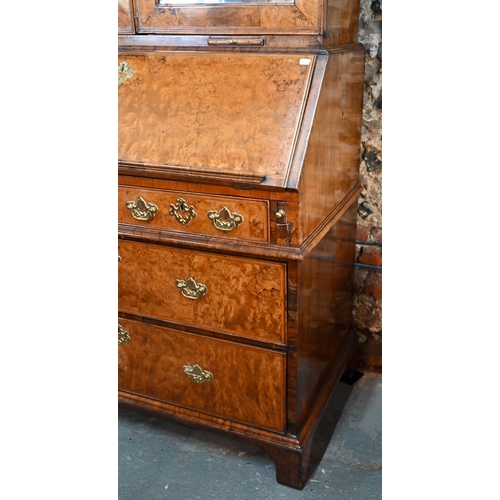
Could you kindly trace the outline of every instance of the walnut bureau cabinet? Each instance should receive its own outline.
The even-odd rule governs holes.
[[[118,151],[119,318],[118,322],[119,404],[192,425],[217,430],[261,446],[275,460],[278,482],[300,490],[307,483],[314,432],[335,385],[350,362],[357,340],[351,326],[357,199],[362,189],[358,177],[365,51],[358,41],[359,0],[118,0],[118,100],[119,104]]]

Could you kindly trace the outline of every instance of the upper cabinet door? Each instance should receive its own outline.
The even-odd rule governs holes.
[[[276,1],[262,0],[136,0],[137,17],[137,29],[138,33],[203,34],[297,34],[310,35],[322,33],[323,12],[324,0],[280,0]]]
[[[132,0],[118,0],[118,34],[131,34],[135,33],[133,18]]]

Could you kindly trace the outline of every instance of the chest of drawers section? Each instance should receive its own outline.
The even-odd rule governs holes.
[[[118,211],[119,227],[119,403],[191,425],[211,428],[262,446],[275,462],[278,482],[301,489],[307,481],[314,432],[334,387],[347,365],[356,341],[350,329],[357,198],[361,190],[358,178],[364,51],[357,43],[335,50],[305,48],[295,52],[268,49],[155,47],[159,37],[146,42],[134,37],[132,45],[123,46],[119,56],[119,167]]]

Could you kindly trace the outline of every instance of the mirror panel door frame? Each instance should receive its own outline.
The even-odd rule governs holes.
[[[133,15],[132,0],[118,0],[118,34],[134,34],[135,32],[134,22]]]
[[[137,33],[200,34],[270,34],[317,35],[323,33],[323,22],[324,0],[296,0],[286,3],[231,3],[209,4],[200,3],[188,5],[159,4],[157,0],[135,0],[137,12]]]

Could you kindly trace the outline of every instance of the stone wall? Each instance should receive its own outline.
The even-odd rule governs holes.
[[[353,315],[355,329],[362,341],[359,345],[358,370],[365,372],[382,372],[382,366],[382,0],[361,0],[361,6],[359,30],[359,40],[366,50],[364,105],[361,147],[360,177],[363,188],[358,204],[357,259],[355,275],[355,291]]]

